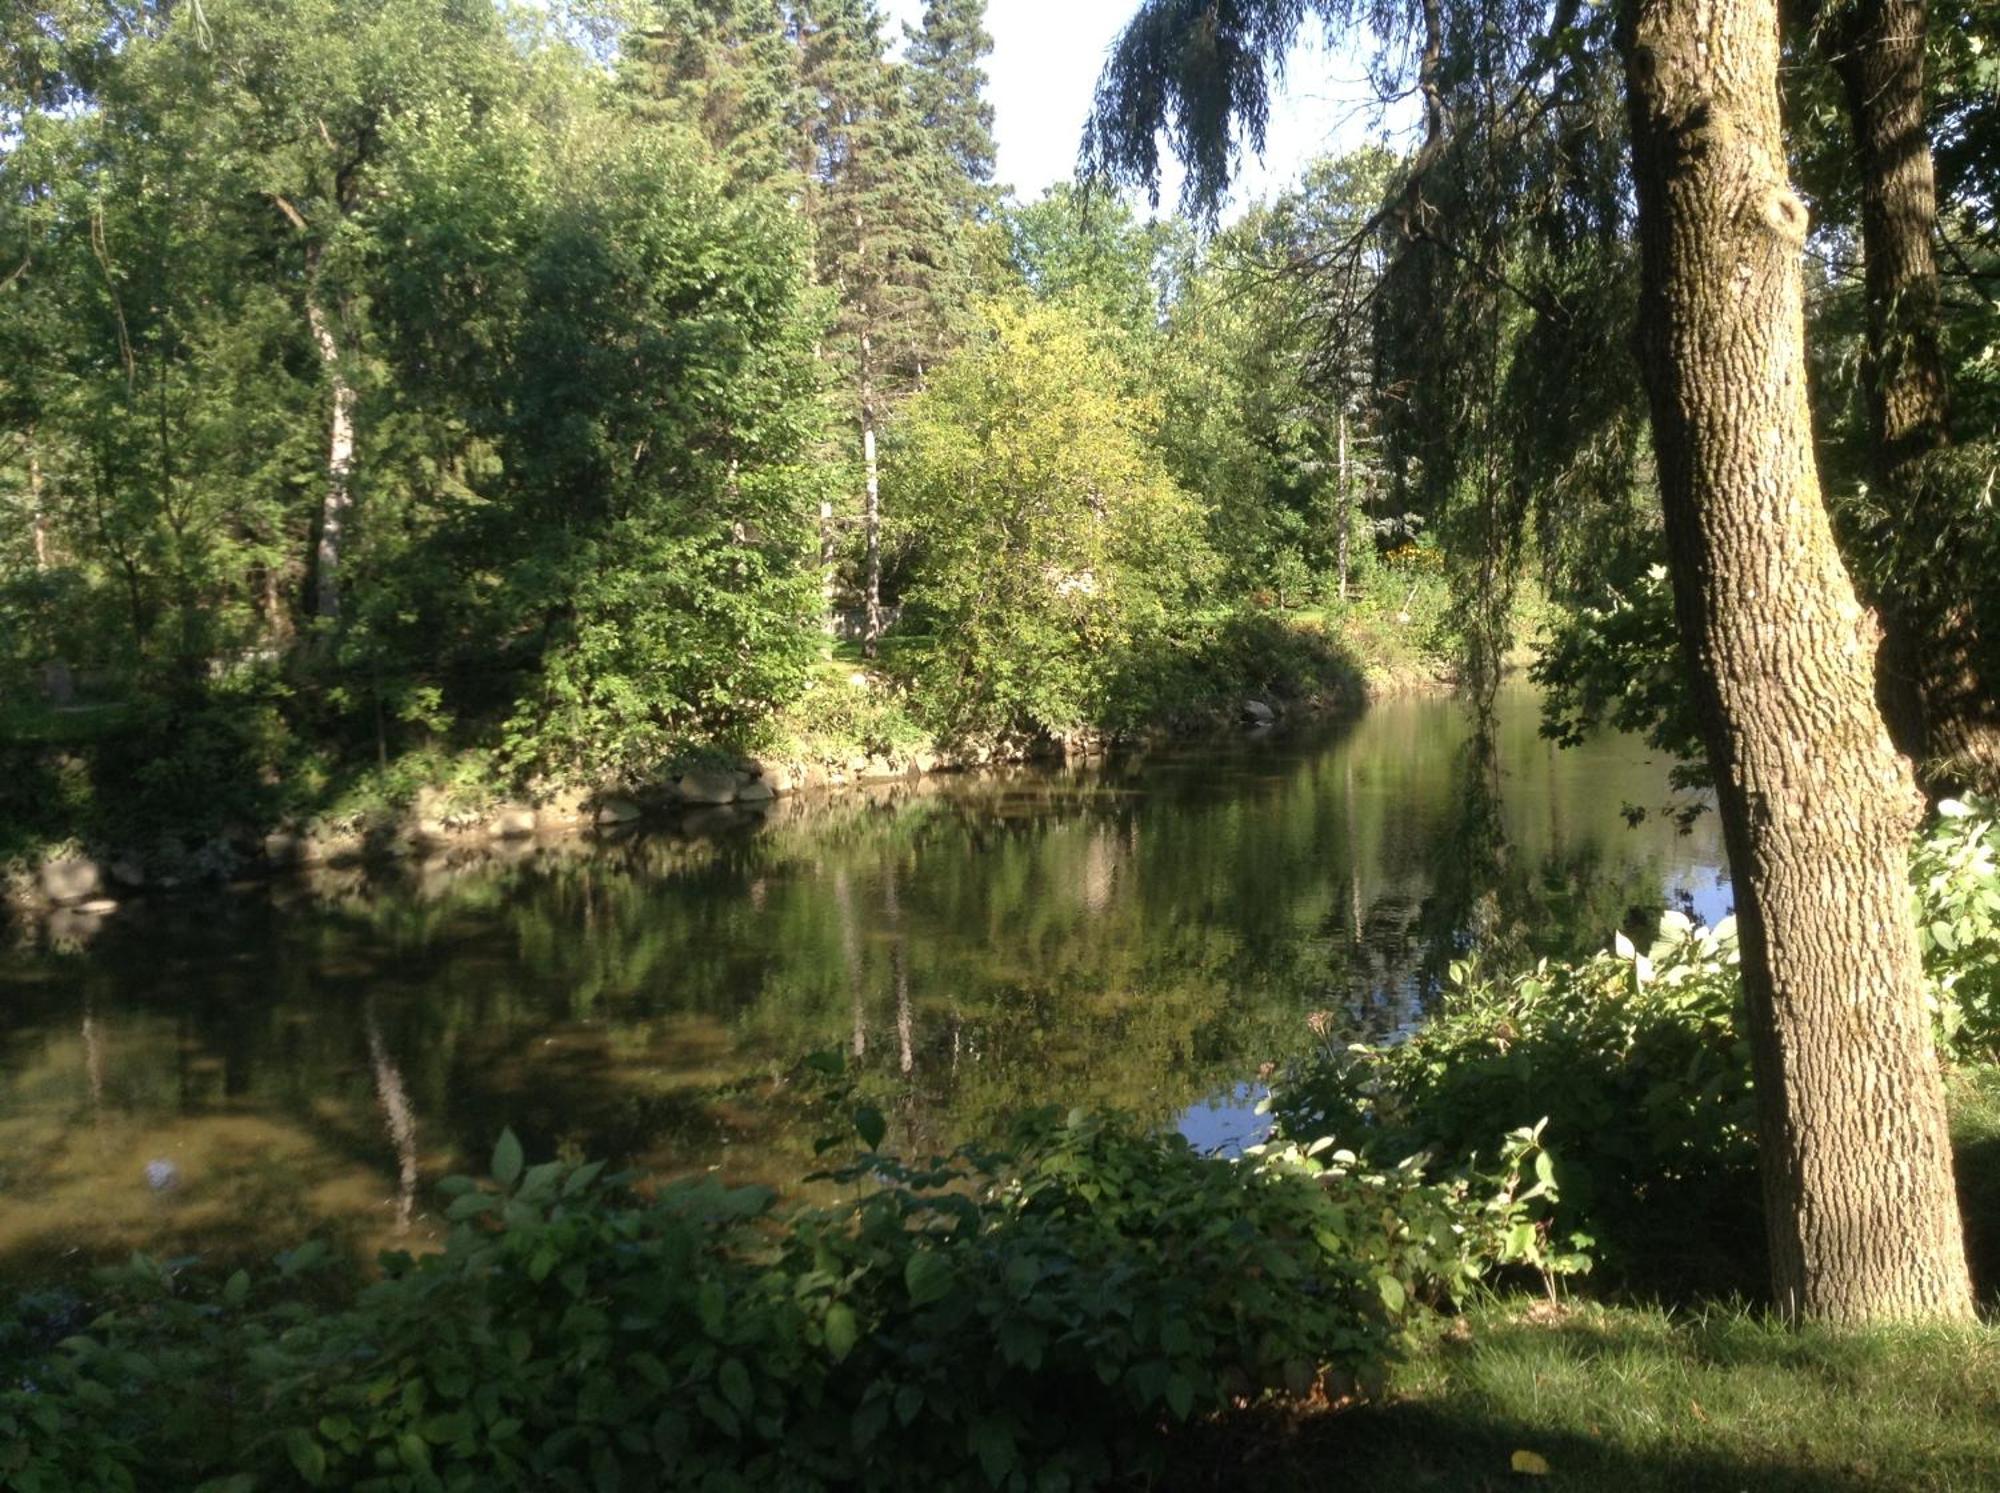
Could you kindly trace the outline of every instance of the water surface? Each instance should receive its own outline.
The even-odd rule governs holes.
[[[0,957],[0,1276],[20,1280],[128,1251],[264,1253],[319,1230],[360,1249],[429,1236],[434,1178],[480,1161],[505,1123],[538,1155],[565,1149],[666,1173],[705,1169],[782,1184],[807,1169],[823,1122],[794,1080],[801,1055],[835,1047],[852,1057],[906,1150],[943,1148],[1027,1104],[1121,1106],[1219,1147],[1244,1139],[1261,1066],[1329,1030],[1392,1034],[1419,1020],[1446,962],[1476,938],[1542,953],[1593,946],[1671,903],[1712,918],[1728,908],[1712,818],[1681,836],[1655,812],[1634,829],[1622,811],[1666,802],[1666,765],[1626,738],[1561,752],[1537,737],[1533,695],[1510,689],[1483,750],[1459,705],[1438,697],[1388,700],[1354,720],[1215,742],[1098,766],[1010,770],[780,804],[763,816],[723,813],[614,841],[571,840],[518,847],[509,858],[311,875],[244,892],[133,903],[86,938],[38,938]]]

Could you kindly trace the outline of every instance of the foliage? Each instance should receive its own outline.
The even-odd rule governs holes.
[[[1642,951],[1620,932],[1612,949],[1575,961],[1544,959],[1521,971],[1484,971],[1476,954],[1455,966],[1440,1008],[1419,1028],[1397,1043],[1327,1048],[1278,1083],[1273,1107],[1281,1135],[1335,1134],[1364,1154],[1380,1158],[1425,1153],[1448,1158],[1476,1152],[1513,1118],[1542,1113],[1560,1144],[1564,1197],[1557,1227],[1589,1233],[1613,1278],[1653,1289],[1758,1289],[1762,1271],[1750,1052],[1742,1026],[1734,919],[1709,929],[1669,911],[1651,948]],[[2000,930],[2000,842],[1989,807],[1953,803],[1929,829],[1913,857],[1914,896],[1942,1049],[1956,1061],[1988,1064],[2000,1055],[2000,1026],[1994,1022],[1996,928]]]
[[[12,1361],[0,1399],[0,1481],[10,1488],[240,1488],[279,1482],[350,1488],[706,1487],[1081,1487],[1163,1464],[1169,1429],[1263,1391],[1374,1376],[1420,1294],[1465,1292],[1488,1265],[1533,1249],[1529,1204],[1550,1195],[1534,1132],[1514,1139],[1492,1198],[1473,1195],[1471,1182],[1429,1183],[1414,1165],[1377,1173],[1326,1147],[1282,1148],[1236,1162],[1196,1157],[1183,1142],[1089,1115],[1028,1117],[1012,1157],[959,1154],[912,1166],[881,1154],[882,1117],[862,1108],[853,1123],[869,1151],[828,1178],[859,1189],[849,1202],[781,1211],[768,1190],[693,1180],[642,1195],[595,1163],[527,1165],[511,1131],[495,1147],[491,1184],[451,1181],[453,1232],[441,1254],[384,1257],[385,1278],[321,1312],[303,1298],[323,1254],[313,1245],[280,1257],[275,1274],[212,1282],[142,1259],[115,1280],[111,1307],[58,1347],[0,1333]]]
[[[1079,315],[1053,305],[995,303],[987,308],[985,336],[939,369],[898,430],[893,484],[924,560],[907,605],[936,642],[916,663],[918,696],[942,733],[1006,731],[1059,734],[1104,716],[1108,667],[1199,596],[1210,565],[1192,502],[1173,485],[1145,440],[1152,412],[1127,391],[1124,371]]]
[[[1938,820],[1912,851],[1918,931],[1945,1050],[1971,1060],[2000,1058],[2000,825],[1990,800],[1946,800],[1938,805]]]
[[[1653,947],[1643,955],[1620,934],[1618,948],[1575,963],[1545,960],[1518,975],[1483,976],[1474,962],[1453,966],[1454,983],[1434,1017],[1400,1043],[1327,1051],[1278,1085],[1274,1109],[1281,1134],[1333,1133],[1372,1155],[1466,1155],[1486,1145],[1509,1118],[1538,1105],[1558,1138],[1564,1188],[1563,1227],[1585,1231],[1598,1242],[1604,1267],[1618,1275],[1670,1281],[1689,1268],[1714,1269],[1742,1261],[1745,1227],[1756,1228],[1754,1134],[1747,1045],[1738,1031],[1734,928],[1703,929],[1670,912]]]
[[[1559,615],[1529,673],[1544,690],[1544,732],[1563,746],[1574,745],[1595,729],[1606,728],[1644,736],[1650,745],[1675,759],[1671,780],[1678,788],[1696,788],[1709,781],[1701,739],[1676,642],[1672,595],[1665,566],[1653,565],[1627,586],[1608,588],[1599,600],[1577,604]]]

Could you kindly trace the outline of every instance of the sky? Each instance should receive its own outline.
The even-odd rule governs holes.
[[[995,42],[988,61],[989,97],[995,107],[999,181],[1030,201],[1049,185],[1070,178],[1095,85],[1107,52],[1139,0],[987,0],[987,28]],[[1332,52],[1315,42],[1290,60],[1286,92],[1275,100],[1263,161],[1247,157],[1233,196],[1233,209],[1286,186],[1315,155],[1354,147],[1381,135],[1362,59]],[[892,21],[920,22],[924,0],[883,0]],[[1162,207],[1171,207],[1180,185],[1177,169],[1162,185]]]

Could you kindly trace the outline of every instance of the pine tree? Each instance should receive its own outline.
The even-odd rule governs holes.
[[[787,11],[774,0],[660,0],[644,24],[627,34],[620,71],[621,85],[642,119],[695,132],[727,175],[733,194],[775,183],[792,190],[807,162],[801,140],[800,58]]]
[[[952,339],[967,298],[945,159],[914,104],[905,71],[885,57],[880,17],[870,0],[826,0],[796,13],[804,94],[810,113],[810,160],[804,201],[815,229],[817,275],[838,294],[834,350],[862,442],[866,647],[872,657],[881,628],[882,539],[877,439],[885,414],[917,387]]]
[[[999,197],[993,186],[996,159],[993,106],[983,97],[987,79],[982,63],[992,49],[992,39],[984,28],[984,0],[928,0],[921,27],[905,27],[911,94],[921,123],[933,142],[958,170],[955,205],[967,219],[990,215]]]

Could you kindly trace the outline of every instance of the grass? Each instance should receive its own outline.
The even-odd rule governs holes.
[[[2000,1327],[1795,1331],[1750,1308],[1724,1304],[1679,1311],[1647,1306],[1580,1304],[1555,1313],[1539,1298],[1493,1300],[1424,1328],[1381,1391],[1349,1407],[1248,1415],[1224,1427],[1184,1469],[1183,1487],[1240,1486],[1246,1475],[1284,1489],[1559,1490],[1624,1493],[1953,1493],[2000,1489]],[[1949,1083],[1954,1147],[1974,1277],[1989,1315],[2000,1300],[2000,1064],[1954,1070]],[[1539,1458],[1547,1472],[1513,1471],[1517,1451]]]
[[[1744,1489],[1748,1493],[1860,1493],[1865,1490],[1988,1490],[2000,1488],[2000,1329],[1791,1330],[1738,1307],[1677,1316],[1658,1309],[1585,1305],[1554,1314],[1542,1302],[1494,1302],[1432,1327],[1395,1371],[1386,1392],[1357,1407],[1230,1426],[1189,1487],[1256,1479],[1284,1488],[1614,1490],[1619,1493]],[[1516,1453],[1527,1453],[1544,1472],[1515,1471]]]

